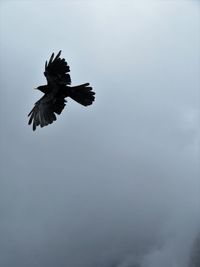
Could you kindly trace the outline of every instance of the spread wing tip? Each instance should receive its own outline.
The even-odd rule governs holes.
[[[48,65],[51,63],[52,63],[54,56],[54,52],[53,52],[50,58]]]
[[[56,56],[54,60],[55,61],[59,58],[61,54],[61,49]]]

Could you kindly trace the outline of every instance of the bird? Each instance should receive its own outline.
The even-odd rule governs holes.
[[[28,124],[31,125],[34,132],[38,126],[43,127],[53,123],[57,119],[56,114],[60,115],[64,108],[67,102],[66,98],[69,97],[78,103],[84,106],[88,106],[92,104],[95,99],[95,93],[90,85],[90,83],[86,83],[75,86],[71,86],[70,68],[68,64],[65,59],[60,57],[61,55],[61,49],[55,57],[53,52],[49,60],[45,62],[45,69],[44,74],[48,84],[39,86],[34,89],[40,90],[44,94],[35,104],[33,108],[28,115],[29,119]]]

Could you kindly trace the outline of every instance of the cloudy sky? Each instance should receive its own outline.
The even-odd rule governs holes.
[[[198,165],[199,161],[199,146],[200,26],[200,5],[198,1],[161,0],[153,1],[105,1],[101,0],[31,1],[0,1],[0,106],[1,136],[0,223],[0,266],[7,267],[158,267],[188,267],[189,254],[193,243],[199,231],[200,217],[200,190]],[[90,81],[96,93],[96,100],[93,106],[85,108],[70,100],[62,114],[54,124],[34,132],[27,124],[27,116],[33,105],[43,95],[32,89],[46,82],[43,74],[45,60],[60,49],[71,68],[71,78],[74,85]]]

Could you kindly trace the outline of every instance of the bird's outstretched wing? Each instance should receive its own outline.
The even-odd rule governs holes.
[[[61,52],[60,50],[59,53],[54,57],[54,52],[51,56],[48,63],[46,60],[45,66],[45,70],[44,74],[47,80],[48,84],[55,83],[65,85],[70,85],[71,83],[71,79],[69,74],[70,70],[70,69],[67,63],[64,58],[62,59],[60,58]]]
[[[30,118],[28,124],[31,125],[29,124],[33,123],[33,130],[35,131],[37,126],[39,126],[43,127],[51,123],[56,120],[56,116],[55,113],[60,115],[65,106],[66,100],[65,101],[64,97],[60,97],[54,98],[44,95],[40,100],[35,103],[35,105],[31,111],[28,115]]]

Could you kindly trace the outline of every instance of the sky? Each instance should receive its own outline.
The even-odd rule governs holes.
[[[7,267],[138,267],[189,267],[189,259],[193,243],[200,230],[199,134],[200,42],[200,5],[198,1],[161,0],[149,1],[113,0],[37,1],[0,1],[0,86],[1,156],[0,203],[0,266]],[[96,93],[96,100],[92,106],[85,108],[69,99],[64,110],[55,123],[34,132],[28,124],[27,115],[42,94],[32,89],[46,82],[43,74],[45,62],[53,52],[57,53],[60,50],[70,66],[72,86],[89,81]]]

